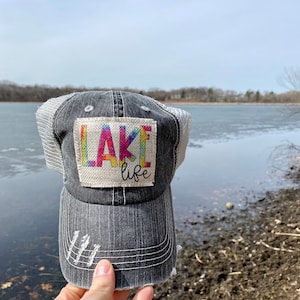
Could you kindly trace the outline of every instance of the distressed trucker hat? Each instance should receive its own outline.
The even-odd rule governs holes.
[[[40,106],[36,114],[38,129],[42,142],[47,166],[63,174],[63,187],[60,199],[59,236],[59,255],[62,272],[67,281],[79,287],[90,288],[94,269],[99,260],[105,258],[113,263],[116,275],[116,289],[125,289],[152,284],[165,280],[175,272],[176,250],[175,232],[170,184],[176,170],[184,158],[189,135],[190,114],[183,110],[166,106],[146,96],[122,91],[86,91],[50,99]]]

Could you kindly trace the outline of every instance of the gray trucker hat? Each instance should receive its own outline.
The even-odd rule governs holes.
[[[90,91],[75,93],[50,99],[40,106],[36,114],[39,133],[42,140],[47,166],[63,174],[63,187],[60,199],[59,236],[59,255],[62,272],[67,281],[79,287],[90,288],[94,269],[100,259],[105,258],[113,263],[116,274],[116,289],[127,289],[156,283],[168,278],[175,271],[176,251],[175,231],[170,184],[176,170],[184,158],[189,134],[190,114],[183,110],[166,106],[146,96],[127,92],[115,91]]]

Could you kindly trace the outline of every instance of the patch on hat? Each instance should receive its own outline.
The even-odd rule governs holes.
[[[94,118],[77,118],[74,124],[74,143],[79,179],[82,186],[98,188],[123,187],[130,187],[153,186],[155,175],[156,160],[157,128],[156,121],[152,119],[140,118],[118,117],[96,117]]]

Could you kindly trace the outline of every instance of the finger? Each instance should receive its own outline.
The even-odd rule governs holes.
[[[127,300],[127,299],[130,294],[131,290],[119,290],[115,291],[113,296],[113,300]]]
[[[114,269],[111,263],[107,260],[101,260],[97,265],[95,270],[94,273],[93,281],[90,289],[84,296],[81,300],[111,300],[113,295],[115,284],[115,276]]]
[[[145,286],[137,291],[133,299],[134,300],[149,300],[153,299],[154,294],[154,290],[152,286]]]
[[[86,289],[79,288],[71,284],[67,284],[61,291],[57,297],[56,296],[55,300],[79,300],[83,296],[86,291]]]

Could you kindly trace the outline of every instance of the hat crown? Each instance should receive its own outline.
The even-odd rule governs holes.
[[[120,205],[144,202],[154,199],[163,193],[172,180],[176,164],[176,149],[179,143],[180,129],[177,118],[163,106],[149,97],[126,92],[103,92],[102,91],[77,93],[64,102],[57,111],[54,117],[54,133],[60,145],[62,156],[62,167],[64,171],[64,185],[73,196],[81,201],[106,205]],[[122,187],[126,187],[125,193]]]

